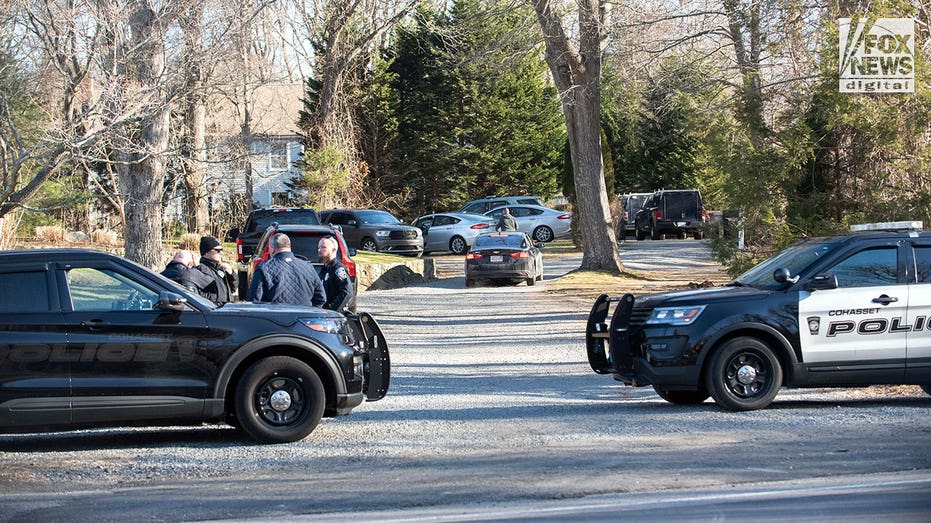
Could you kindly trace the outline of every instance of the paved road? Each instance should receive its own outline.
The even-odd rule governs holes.
[[[96,430],[46,435],[2,435],[0,439],[0,521],[178,521],[249,518],[272,521],[294,515],[321,514],[332,520],[347,512],[470,504],[476,508],[513,501],[577,499],[593,495],[649,496],[658,491],[686,492],[690,489],[749,488],[761,482],[840,477],[852,479],[875,472],[901,474],[931,470],[931,399],[915,387],[829,390],[784,390],[768,410],[740,413],[721,411],[711,402],[690,408],[665,403],[648,388],[627,388],[590,371],[583,355],[583,329],[588,310],[546,294],[547,283],[535,286],[465,288],[459,276],[406,289],[365,292],[359,307],[372,312],[383,326],[391,343],[394,375],[388,398],[364,405],[348,417],[325,420],[309,438],[292,444],[259,447],[223,426]],[[630,266],[638,255],[680,259],[685,246],[700,249],[701,241],[644,242],[623,257]]]

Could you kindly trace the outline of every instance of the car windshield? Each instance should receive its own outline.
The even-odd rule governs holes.
[[[840,240],[824,238],[813,238],[798,243],[786,249],[775,256],[757,265],[734,280],[736,284],[765,289],[777,289],[783,286],[773,279],[773,274],[776,269],[783,268],[787,269],[791,276],[799,275],[814,263],[833,250]]]
[[[362,223],[375,224],[400,224],[399,220],[391,214],[385,211],[360,211],[356,213]]]
[[[497,234],[493,235],[483,235],[476,237],[473,249],[490,248],[510,248],[519,249],[524,247],[524,240],[523,235],[502,235]]]

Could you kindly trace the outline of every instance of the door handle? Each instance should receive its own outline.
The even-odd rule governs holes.
[[[890,297],[884,294],[879,297],[873,299],[872,302],[875,303],[879,303],[885,306],[891,304],[889,303],[897,302],[898,298],[894,297]]]
[[[109,327],[111,324],[102,320],[91,320],[87,321],[81,322],[81,326],[89,330],[99,330],[103,328]]]

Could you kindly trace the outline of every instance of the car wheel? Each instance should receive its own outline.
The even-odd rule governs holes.
[[[696,240],[700,240],[703,239],[703,231],[698,231],[693,234],[693,238]]]
[[[313,369],[302,361],[289,357],[277,356],[263,359],[251,366],[238,381],[235,394],[235,414],[243,431],[256,440],[265,443],[283,443],[301,440],[312,432],[322,417],[325,405],[325,393],[321,380]]]
[[[536,278],[534,277],[529,277],[531,278],[526,278],[526,282],[528,286],[534,286],[536,282]]]
[[[468,245],[465,240],[465,239],[459,236],[455,236],[451,238],[449,245],[450,250],[453,254],[458,255],[465,255],[468,249]]]
[[[466,288],[470,288],[475,286],[475,280],[468,278],[466,278],[465,281],[465,286]]]
[[[554,238],[554,234],[552,229],[547,226],[539,226],[533,231],[533,235],[534,240],[541,242],[551,242]]]
[[[727,342],[714,354],[706,376],[706,388],[719,406],[729,410],[745,411],[765,408],[772,402],[782,386],[783,373],[780,363],[769,346],[760,340],[752,337],[740,337]]]
[[[652,240],[659,240],[661,236],[660,235],[657,230],[655,224],[651,224],[650,231],[650,236]]]
[[[376,242],[371,238],[367,238],[362,239],[361,245],[361,249],[365,251],[371,251],[375,252],[378,250]]]
[[[642,230],[638,227],[636,227],[635,230],[635,239],[639,241],[643,241],[645,238],[645,236]]]
[[[927,394],[931,395],[931,385],[920,385],[921,389]]]
[[[680,405],[692,405],[699,404],[706,400],[709,396],[708,392],[704,390],[686,391],[679,391],[667,390],[655,385],[653,387],[656,392],[661,398],[670,403]]]

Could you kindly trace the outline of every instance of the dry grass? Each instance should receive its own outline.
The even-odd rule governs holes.
[[[567,300],[590,304],[601,294],[618,295],[629,293],[636,295],[708,287],[723,284],[724,280],[717,281],[703,277],[698,273],[693,274],[694,278],[672,279],[665,273],[659,274],[642,273],[634,271],[618,274],[605,271],[587,271],[575,270],[548,283],[546,293],[552,296]]]
[[[44,241],[60,243],[64,241],[66,232],[64,228],[59,226],[39,226],[35,228],[35,234],[37,238]]]

